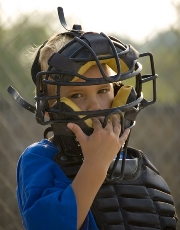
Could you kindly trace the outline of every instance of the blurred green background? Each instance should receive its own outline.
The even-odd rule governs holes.
[[[50,11],[43,14],[37,9],[28,13],[19,13],[18,17],[14,18],[13,14],[4,20],[0,1],[0,132],[1,136],[0,143],[0,230],[23,230],[17,206],[15,191],[16,187],[16,165],[19,157],[25,148],[32,143],[40,140],[43,136],[43,132],[45,128],[37,124],[32,114],[20,107],[7,92],[8,85],[14,86],[29,103],[34,104],[34,86],[31,80],[30,71],[31,66],[28,55],[28,51],[31,46],[41,44],[54,33],[58,33],[63,31],[58,21],[58,17],[56,13]],[[149,51],[153,53],[155,62],[156,72],[159,76],[157,80],[157,101],[154,105],[142,110],[137,119],[137,123],[132,132],[129,144],[134,147],[143,151],[156,167],[167,182],[171,190],[173,195],[178,216],[180,216],[180,194],[179,190],[180,178],[180,140],[179,136],[180,120],[180,49],[180,1],[170,1],[176,13],[176,19],[173,25],[161,31],[154,30],[152,36],[148,36],[142,42],[138,42],[117,32],[111,34],[126,43],[132,44],[138,51],[143,52]],[[139,22],[132,20],[138,32],[141,28],[144,18]],[[157,21],[163,11],[163,5],[159,15],[153,15],[153,12],[147,12],[147,17],[157,17]],[[69,24],[77,23],[69,14],[66,19]],[[147,85],[145,94],[147,98],[151,98],[150,87]],[[147,61],[143,63],[143,71],[148,71]]]

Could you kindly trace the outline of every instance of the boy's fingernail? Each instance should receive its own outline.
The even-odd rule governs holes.
[[[73,126],[73,124],[72,123],[68,123],[67,126],[67,127],[71,129]]]

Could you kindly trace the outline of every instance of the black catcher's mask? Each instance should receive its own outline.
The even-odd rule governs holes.
[[[126,127],[132,128],[135,124],[136,117],[140,110],[145,107],[152,104],[156,101],[156,80],[157,76],[155,72],[153,57],[151,53],[140,53],[130,45],[123,44],[121,41],[111,36],[108,36],[103,33],[87,32],[83,32],[80,25],[74,25],[72,29],[68,29],[64,18],[63,9],[58,6],[58,12],[61,24],[67,30],[66,34],[72,35],[73,39],[57,52],[52,55],[48,62],[49,68],[45,71],[40,70],[39,57],[41,49],[46,42],[40,47],[31,69],[32,78],[36,86],[36,107],[32,106],[22,99],[18,92],[11,87],[7,89],[21,105],[35,114],[37,122],[42,125],[50,125],[55,136],[59,136],[62,142],[64,138],[63,145],[65,146],[63,150],[67,156],[78,157],[82,162],[83,156],[79,148],[76,152],[67,139],[70,138],[75,141],[75,137],[71,130],[67,129],[67,123],[72,122],[77,123],[87,135],[90,135],[93,131],[91,118],[100,116],[105,118],[102,126],[105,127],[108,119],[114,114],[119,114],[122,129],[122,133]],[[113,83],[114,87],[114,93],[115,97],[113,102],[111,108],[103,110],[89,111],[82,111],[69,98],[60,98],[61,86],[87,86]],[[83,75],[92,65],[97,65],[102,75],[102,78],[88,78]],[[151,70],[150,74],[141,75],[142,66],[137,60],[144,57],[149,57],[150,68]],[[152,100],[148,101],[143,97],[143,84],[152,80]],[[116,74],[112,76],[107,76],[101,64],[107,64]],[[53,96],[48,95],[47,91],[48,85],[54,85],[56,90]],[[134,78],[134,87],[125,83],[127,79],[131,79]],[[120,155],[119,156],[119,152],[112,168],[114,172]],[[123,162],[121,172],[118,178],[123,178],[124,163]],[[125,162],[126,154],[127,140],[124,147],[125,153],[122,160]],[[113,172],[107,175],[108,180],[114,179]],[[49,119],[45,118],[45,112],[49,112]],[[49,105],[52,100],[56,102],[51,106]],[[82,81],[76,81],[77,78],[84,80]]]

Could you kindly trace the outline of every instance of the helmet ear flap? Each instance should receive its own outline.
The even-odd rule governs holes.
[[[116,85],[115,88],[115,97],[112,104],[111,108],[114,108],[127,105],[128,104],[129,104],[137,99],[137,94],[133,86],[127,85],[121,85],[121,86]],[[130,110],[123,113],[125,119],[124,120],[124,128],[128,128],[129,127],[134,126],[136,117],[139,111],[139,109],[137,109],[134,107],[133,106]]]
[[[133,86],[127,85],[122,85],[120,86],[115,86],[117,87],[113,90],[117,91],[115,93],[114,91],[115,97],[114,99],[111,107],[113,108],[116,107],[123,106],[132,102],[135,100],[136,100],[137,95],[135,89],[134,90]]]

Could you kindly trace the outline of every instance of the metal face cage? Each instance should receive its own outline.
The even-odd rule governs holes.
[[[140,54],[131,46],[124,45],[119,41],[111,37],[111,39],[102,33],[101,34],[93,33],[86,33],[80,37],[76,37],[69,43],[51,57],[49,61],[49,66],[48,70],[39,72],[36,77],[36,88],[37,94],[35,98],[37,102],[36,107],[36,116],[37,122],[43,125],[50,124],[56,122],[64,122],[66,116],[74,117],[73,122],[79,122],[77,116],[83,116],[82,121],[92,116],[103,115],[107,113],[107,111],[92,111],[88,112],[86,111],[77,112],[69,111],[71,112],[66,111],[61,107],[60,98],[60,86],[81,86],[94,85],[119,82],[134,77],[136,78],[136,83],[135,90],[137,94],[137,98],[129,104],[117,108],[123,112],[128,111],[138,105],[142,108],[154,103],[156,99],[156,89],[155,80],[157,76],[155,73],[154,67],[153,56],[149,53]],[[79,73],[82,67],[93,62],[97,65],[102,75],[102,78],[97,78],[89,79]],[[142,94],[142,84],[148,81],[153,81],[153,97],[151,101],[145,101]],[[140,57],[143,57],[149,55],[152,74],[141,75],[142,65],[136,60]],[[108,63],[109,59],[117,73],[116,75],[107,77],[102,67],[101,63]],[[44,115],[45,111],[51,114],[61,114],[64,120],[62,121],[60,117],[55,119],[52,118],[45,122]],[[47,85],[56,85],[56,94],[52,96],[47,95]],[[106,46],[104,50],[93,49],[93,46],[98,41],[96,40],[101,40]],[[50,108],[48,102],[51,100],[56,100],[56,108]],[[75,76],[83,80],[80,83],[72,80]],[[124,64],[127,70],[123,73],[122,69]],[[115,109],[110,109],[109,113],[114,113]],[[110,52],[107,54],[108,48]],[[45,78],[42,80],[42,75]]]
[[[7,90],[21,106],[35,114],[36,121],[42,125],[51,125],[54,135],[57,136],[75,138],[74,134],[67,127],[67,123],[72,122],[77,123],[88,136],[93,132],[93,128],[88,126],[86,122],[89,118],[100,116],[104,117],[103,127],[105,127],[108,119],[114,114],[119,115],[122,128],[121,133],[123,133],[125,128],[131,128],[135,125],[136,117],[140,110],[156,102],[156,81],[157,75],[155,71],[153,56],[151,53],[140,53],[130,45],[123,44],[121,41],[111,36],[108,36],[103,33],[98,33],[90,32],[84,33],[79,25],[74,25],[71,30],[68,29],[64,18],[63,10],[60,6],[58,9],[59,16],[62,26],[68,30],[65,34],[73,35],[73,39],[58,51],[51,56],[48,62],[49,68],[45,71],[41,71],[39,63],[39,57],[41,49],[45,45],[47,41],[40,47],[31,69],[32,78],[36,86],[35,107],[26,102],[14,88],[10,86]],[[121,82],[119,89],[123,86],[123,81],[131,78],[135,78],[135,85],[132,89],[134,93],[132,97],[125,102],[127,103],[111,108],[102,110],[90,111],[75,111],[72,107],[61,101],[61,86],[87,86],[105,84],[110,83],[114,83],[114,89],[118,86],[115,84]],[[110,172],[107,176],[106,181],[115,181],[123,178],[127,151],[128,139],[123,147],[118,154],[111,168]],[[84,76],[85,71],[92,65],[97,65],[103,78],[88,78]],[[147,82],[152,82],[152,95],[150,100],[146,100],[143,95],[143,84]],[[150,73],[141,75],[142,66],[139,61],[139,59],[149,57]],[[106,64],[117,74],[108,77],[101,65]],[[121,151],[124,151],[120,173],[117,177],[115,173],[120,157]],[[54,86],[56,90],[52,96],[48,94],[48,86]],[[76,154],[72,153],[71,156],[78,156],[79,159],[83,160],[82,152],[77,149]],[[45,117],[46,111],[49,115],[49,119]],[[49,106],[51,101],[54,101],[53,106]],[[81,81],[75,81],[76,78],[81,79]]]

